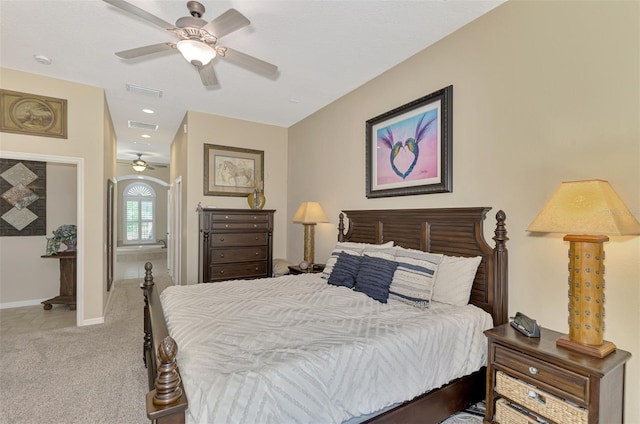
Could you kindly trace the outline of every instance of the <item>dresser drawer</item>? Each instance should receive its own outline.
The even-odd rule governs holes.
[[[578,404],[586,406],[589,404],[589,381],[588,377],[569,371],[519,352],[507,348],[497,344],[492,344],[493,347],[492,358],[493,363],[502,367],[508,372],[527,382],[550,392],[562,398],[570,400]]]
[[[221,222],[256,222],[269,223],[269,215],[267,214],[240,213],[235,213],[212,213],[209,215],[209,219],[212,224],[215,224]]]
[[[496,372],[496,385],[495,389],[497,393],[513,401],[534,413],[558,423],[577,424],[588,424],[588,411],[544,391],[539,388],[512,377],[502,372]]]
[[[220,264],[212,264],[210,267],[210,281],[217,281],[244,278],[267,277],[267,261],[257,261],[255,262]]]
[[[251,222],[239,221],[237,222],[211,222],[211,228],[213,231],[238,230],[253,230],[251,229],[260,230],[265,230],[265,231],[269,229],[269,222]]]
[[[267,250],[266,246],[256,246],[254,247],[239,247],[223,249],[211,249],[210,254],[210,262],[214,264],[217,263],[226,263],[244,261],[267,261]]]
[[[267,246],[267,233],[263,232],[259,233],[223,233],[213,234],[209,236],[209,247],[215,247],[240,246]]]

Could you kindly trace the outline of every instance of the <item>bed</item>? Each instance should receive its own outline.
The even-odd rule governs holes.
[[[338,228],[338,242],[347,242],[381,244],[390,241],[405,248],[440,253],[453,256],[481,257],[471,292],[470,303],[490,314],[495,326],[507,322],[507,260],[505,214],[501,211],[497,212],[493,248],[485,241],[483,233],[483,222],[490,207],[471,208],[416,209],[400,210],[350,210],[341,212]],[[185,412],[189,406],[189,393],[185,393],[176,357],[179,347],[169,334],[158,291],[154,288],[151,264],[147,264],[145,280],[142,285],[145,301],[143,358],[147,367],[150,392],[146,395],[147,417],[159,423],[185,423]],[[397,405],[366,420],[370,423],[411,423],[440,422],[448,416],[484,398],[485,388],[485,370],[481,369],[449,382],[439,388]]]

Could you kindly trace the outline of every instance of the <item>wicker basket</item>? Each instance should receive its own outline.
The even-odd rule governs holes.
[[[543,417],[561,424],[588,424],[588,411],[558,398],[524,382],[509,376],[501,372],[497,372],[496,383],[496,392],[510,399],[530,411]]]
[[[532,419],[516,410],[510,407],[505,399],[500,399],[496,402],[495,415],[495,421],[500,424],[539,424],[537,420]]]

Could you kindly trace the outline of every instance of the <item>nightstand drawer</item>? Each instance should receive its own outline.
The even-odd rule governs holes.
[[[496,373],[496,392],[501,395],[513,401],[534,413],[558,423],[569,424],[588,424],[588,411],[554,396],[534,386],[528,384],[522,381],[511,377],[500,371]]]
[[[500,424],[538,424],[539,421],[535,418],[523,412],[512,407],[509,402],[504,399],[499,399],[496,403],[496,408],[495,421]]]
[[[589,405],[589,380],[587,376],[580,375],[567,370],[537,359],[517,351],[511,350],[500,345],[494,344],[493,361],[495,364],[505,368],[512,374],[516,375],[523,380],[533,384],[558,396],[585,406]]]

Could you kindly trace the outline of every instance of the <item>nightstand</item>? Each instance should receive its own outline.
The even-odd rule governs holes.
[[[325,266],[325,264],[314,264],[305,270],[300,269],[300,267],[296,265],[297,266],[288,266],[289,272],[289,274],[295,275],[307,273],[319,273],[323,271]]]
[[[488,338],[488,350],[486,412],[484,423],[500,423],[504,424],[519,423],[536,423],[536,416],[555,423],[587,424],[598,423],[622,423],[624,408],[624,386],[625,364],[632,357],[630,353],[620,349],[602,359],[584,355],[556,346],[556,340],[564,334],[541,327],[541,338],[529,338],[514,330],[508,323],[484,332]]]

